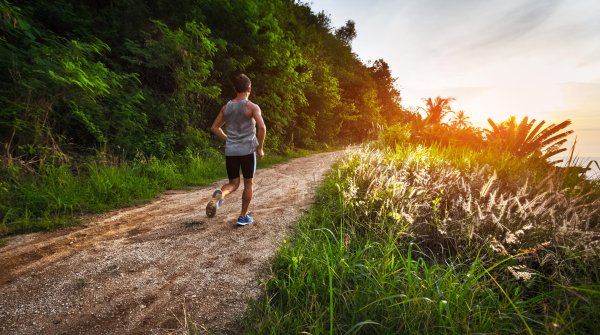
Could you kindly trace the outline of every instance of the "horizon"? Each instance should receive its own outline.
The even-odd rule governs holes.
[[[403,107],[411,108],[423,105],[422,98],[441,96],[457,98],[451,105],[454,111],[464,110],[475,127],[488,128],[487,117],[499,123],[511,116],[555,123],[569,119],[573,122],[569,128],[574,131],[565,147],[569,148],[577,137],[576,154],[581,157],[599,157],[600,151],[600,61],[600,5],[591,0],[573,2],[554,0],[541,3],[534,1],[492,1],[483,3],[471,0],[448,3],[438,0],[430,0],[416,3],[379,0],[371,1],[368,7],[358,0],[315,0],[309,4],[315,13],[322,11],[329,15],[334,29],[344,25],[347,20],[355,20],[357,36],[352,43],[353,50],[365,64],[380,58],[388,63],[401,95]]]

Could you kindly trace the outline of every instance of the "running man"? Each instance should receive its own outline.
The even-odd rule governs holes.
[[[211,130],[217,137],[225,142],[226,168],[229,182],[214,192],[212,198],[206,206],[206,215],[213,218],[226,196],[238,189],[240,182],[240,168],[243,176],[244,186],[242,198],[242,207],[237,223],[241,225],[251,224],[255,220],[247,213],[253,194],[253,178],[256,168],[256,158],[260,159],[264,156],[263,145],[266,134],[266,128],[259,106],[248,99],[251,91],[251,81],[244,73],[233,78],[233,84],[236,91],[236,97],[223,106],[212,125]],[[226,131],[222,130],[223,125]],[[258,127],[258,135],[256,129]]]

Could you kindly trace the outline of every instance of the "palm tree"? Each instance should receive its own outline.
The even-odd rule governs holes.
[[[471,124],[471,122],[467,120],[470,118],[463,110],[459,110],[455,115],[452,120],[451,122],[451,126],[453,127],[462,129],[463,128],[468,128]]]
[[[572,133],[572,130],[561,132],[572,123],[569,119],[558,124],[552,124],[542,129],[546,121],[542,121],[534,127],[536,120],[528,121],[528,117],[524,117],[521,122],[517,124],[516,118],[512,116],[498,125],[488,118],[488,122],[492,128],[491,130],[485,129],[487,143],[497,146],[497,148],[510,152],[516,156],[521,157],[537,156],[541,158],[545,159],[568,150],[560,147],[567,141],[566,137]]]
[[[430,98],[425,99],[425,98],[422,99],[426,105],[425,111],[427,115],[426,119],[426,123],[433,124],[440,124],[443,117],[452,111],[451,110],[450,103],[456,99],[454,97],[442,98],[438,96],[433,100]]]

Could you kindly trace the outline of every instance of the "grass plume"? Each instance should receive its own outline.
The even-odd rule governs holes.
[[[513,161],[490,153],[413,145],[399,146],[392,150],[363,146],[338,163],[319,192],[317,206],[304,217],[292,242],[284,243],[273,267],[273,277],[267,281],[264,300],[256,302],[246,318],[249,334],[328,333],[344,334],[439,333],[463,334],[480,333],[508,334],[521,333],[588,333],[593,330],[587,320],[600,318],[600,275],[598,221],[599,195],[594,185],[583,184],[568,188],[559,173],[551,174],[539,169],[536,162]]]

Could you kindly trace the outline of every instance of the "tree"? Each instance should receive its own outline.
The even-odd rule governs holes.
[[[572,130],[566,131],[562,131],[572,123],[569,119],[558,124],[552,124],[543,129],[545,121],[542,121],[534,127],[536,120],[529,121],[528,117],[524,117],[518,124],[516,118],[513,116],[498,125],[490,119],[487,120],[493,129],[486,129],[486,141],[497,149],[504,150],[518,157],[537,157],[545,159],[567,150],[560,147],[567,141],[566,137],[572,133]]]
[[[190,138],[191,128],[207,128],[213,117],[202,107],[207,101],[217,99],[221,89],[209,81],[214,67],[211,59],[219,50],[216,43],[211,40],[210,31],[205,25],[193,21],[185,23],[184,29],[180,28],[172,30],[162,21],[154,20],[154,27],[146,33],[143,42],[126,41],[125,46],[130,54],[122,57],[129,62],[129,66],[139,74],[146,87],[148,104],[143,107],[148,108],[149,124],[149,132],[145,141],[150,147],[145,151],[161,156],[173,150],[202,147],[202,143],[183,141],[183,137]],[[171,136],[163,136],[167,132]]]
[[[346,45],[349,46],[354,39],[357,35],[355,27],[355,22],[352,20],[348,20],[345,25],[339,28],[335,31],[335,36]]]
[[[433,100],[430,98],[424,99],[426,98],[421,99],[425,102],[426,106],[424,109],[426,113],[426,117],[425,121],[429,124],[440,124],[442,119],[448,114],[452,111],[451,108],[450,103],[456,99],[453,97],[442,98],[438,96]]]
[[[402,109],[400,104],[401,100],[401,94],[395,86],[396,78],[391,77],[391,72],[388,63],[381,59],[377,59],[369,69],[374,80],[377,86],[377,90],[378,102],[381,108],[381,113],[387,124],[389,125],[397,123],[406,118],[405,113]]]
[[[450,125],[453,127],[463,129],[461,128],[466,128],[470,127],[471,123],[471,122],[467,120],[470,118],[463,110],[459,110],[455,115],[451,121]]]

